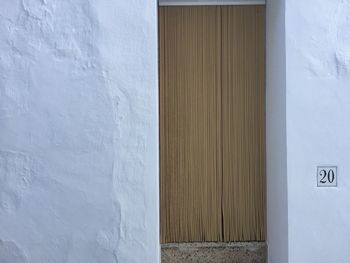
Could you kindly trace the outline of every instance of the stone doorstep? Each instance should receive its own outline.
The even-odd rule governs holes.
[[[196,242],[192,243],[179,243],[161,244],[161,263],[193,263],[195,262],[202,263],[267,263],[267,246],[265,242],[231,242],[227,243],[205,242]]]

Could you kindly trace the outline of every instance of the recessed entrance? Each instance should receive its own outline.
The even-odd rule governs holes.
[[[265,7],[261,5],[243,6],[163,6],[159,8],[160,105],[160,151],[161,243],[198,242],[264,241],[266,229],[265,186]]]

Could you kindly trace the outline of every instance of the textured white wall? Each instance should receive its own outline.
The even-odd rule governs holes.
[[[156,1],[50,0],[2,0],[0,5],[0,259],[5,263],[49,262],[155,262],[159,261],[158,202],[158,151]],[[350,241],[350,179],[347,175],[350,171],[350,135],[348,131],[350,120],[350,5],[348,0],[303,1],[299,0],[286,0],[286,82],[283,75],[283,1],[269,0],[267,12],[267,74],[268,226],[268,237],[271,263],[284,263],[289,253],[289,263],[330,262],[347,263],[350,256],[348,245]],[[339,166],[339,185],[337,189],[316,189],[316,165],[334,164]],[[288,207],[286,201],[285,162],[288,175]],[[286,145],[283,140],[287,133]],[[288,232],[285,227],[289,220]]]
[[[269,263],[286,263],[288,258],[288,215],[287,184],[287,158],[286,154],[287,150],[286,139],[286,72],[285,49],[285,2],[281,0],[267,0],[266,27],[266,130],[267,172],[267,236]]]
[[[335,262],[340,263],[349,263],[350,257],[350,146],[350,0],[286,0],[286,62],[287,104],[287,148],[288,172],[289,239],[289,263],[308,263],[312,262],[323,263]],[[333,164],[338,166],[338,188],[332,189],[328,188],[316,189],[316,165]]]
[[[157,41],[156,0],[115,1],[101,0],[2,0],[0,4],[0,240],[0,262],[5,263],[44,263],[143,262],[154,263],[159,261],[158,184],[158,132]]]

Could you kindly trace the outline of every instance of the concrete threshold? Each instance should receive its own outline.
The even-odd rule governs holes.
[[[179,243],[161,244],[161,263],[191,263],[195,262],[202,263],[267,263],[267,246],[265,242],[231,242],[227,243],[215,242],[196,242],[192,243]]]

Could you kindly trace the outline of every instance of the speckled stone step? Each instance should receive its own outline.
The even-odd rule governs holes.
[[[195,262],[202,263],[267,263],[267,246],[265,242],[239,242],[225,243],[205,242],[195,243],[179,243],[163,244],[161,250],[161,255],[162,263],[191,263]]]

